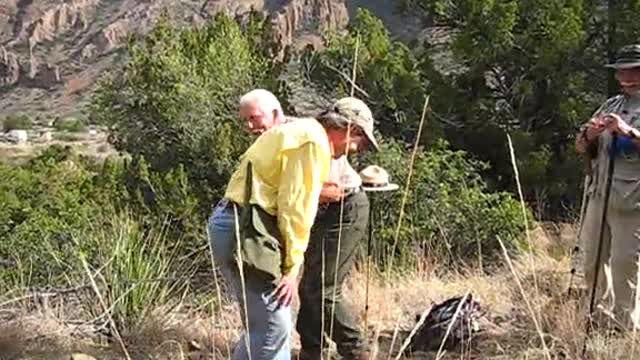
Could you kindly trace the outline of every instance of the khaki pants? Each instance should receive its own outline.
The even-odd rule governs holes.
[[[631,327],[630,313],[634,310],[635,286],[637,279],[637,258],[640,247],[640,211],[622,211],[609,208],[607,215],[600,261],[600,270],[598,276],[598,287],[596,293],[596,301],[603,296],[603,291],[606,287],[606,277],[603,265],[608,264],[611,270],[612,286],[615,300],[613,311],[619,324],[625,327]],[[588,203],[580,235],[580,240],[584,249],[584,271],[586,284],[590,290],[595,276],[596,262],[603,208],[603,198],[591,198]]]

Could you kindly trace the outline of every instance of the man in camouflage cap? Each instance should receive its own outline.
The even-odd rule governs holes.
[[[589,122],[583,125],[576,139],[576,148],[580,153],[589,154],[590,168],[585,183],[586,198],[587,202],[578,235],[584,249],[584,269],[586,284],[591,288],[595,276],[596,266],[600,267],[598,278],[599,298],[605,284],[604,264],[610,263],[615,302],[614,307],[615,322],[622,327],[627,328],[632,325],[631,316],[634,306],[634,285],[637,273],[638,251],[640,247],[640,163],[640,72],[640,44],[624,46],[618,53],[615,62],[606,66],[616,70],[616,78],[622,89],[622,93],[607,100],[593,115]],[[608,209],[600,264],[596,264],[603,210],[607,204]],[[610,193],[609,204],[604,203],[609,160],[611,155],[615,163]],[[612,147],[612,134],[617,134],[617,146]]]
[[[333,104],[332,108],[322,113],[325,114],[331,114],[332,112],[347,119],[354,125],[360,127],[371,145],[377,150],[379,147],[373,133],[374,127],[374,121],[372,113],[368,106],[361,100],[354,97],[346,97],[337,101]]]
[[[362,189],[362,179],[349,163],[345,155],[332,163],[329,178],[329,184],[326,184],[320,197],[320,206],[305,256],[303,275],[299,286],[300,308],[296,327],[301,339],[302,349],[298,358],[302,360],[321,359],[321,337],[325,335],[335,342],[339,353],[345,359],[369,359],[366,342],[351,313],[344,303],[341,289],[343,283],[354,264],[356,252],[359,243],[364,236],[370,210],[367,196]],[[337,101],[315,118],[326,127],[344,128],[350,124],[355,126],[349,136],[362,138],[360,143],[367,143],[377,150],[378,145],[373,133],[374,121],[371,111],[363,101],[352,97],[346,97]],[[324,331],[321,330],[324,316]]]

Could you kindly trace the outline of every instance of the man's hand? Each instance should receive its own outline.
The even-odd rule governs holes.
[[[607,128],[607,122],[603,116],[596,116],[589,121],[588,127],[586,131],[587,140],[590,141],[594,140],[597,137]]]
[[[274,293],[277,297],[280,306],[289,306],[292,302],[297,286],[296,281],[297,275],[297,271],[291,271],[291,272],[283,276]]]
[[[634,130],[631,126],[626,123],[619,115],[612,113],[606,115],[608,121],[606,123],[606,127],[609,131],[624,135],[631,135]]]
[[[325,183],[321,191],[320,196],[319,203],[327,203],[336,202],[340,201],[344,194],[344,191],[343,187],[335,183]]]

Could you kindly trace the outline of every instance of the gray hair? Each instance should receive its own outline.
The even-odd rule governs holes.
[[[276,96],[271,92],[267,90],[263,89],[254,89],[245,94],[241,97],[239,102],[241,108],[245,106],[255,106],[259,107],[262,111],[269,112],[276,110],[278,114],[283,115],[282,107]]]

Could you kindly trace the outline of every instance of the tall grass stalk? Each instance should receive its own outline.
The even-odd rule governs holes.
[[[93,289],[95,293],[108,320],[114,334],[119,344],[127,359],[130,360],[131,358],[127,349],[123,341],[117,326],[111,315],[111,310],[108,309],[103,297],[92,275],[84,256],[80,256],[80,260],[84,269],[90,280]]]
[[[523,220],[525,228],[525,233],[530,255],[530,270],[532,275],[535,295],[539,299],[539,290],[535,266],[534,257],[535,250],[532,244],[529,226],[529,220],[527,216],[526,204],[525,203],[518,169],[515,152],[510,135],[507,132],[507,137],[510,153],[510,157],[513,168],[523,215]],[[528,306],[542,341],[542,344],[548,356],[550,357],[538,320],[535,313],[529,303]],[[508,258],[507,250],[499,236],[498,239],[505,255]],[[514,270],[512,271],[518,282],[520,289],[521,286]],[[510,260],[508,260],[510,268],[512,268]]]
[[[462,299],[459,303],[457,308],[448,326],[442,341],[441,342],[440,346],[436,355],[436,360],[440,360],[441,356],[444,356],[443,352],[444,346],[453,326],[459,315],[463,305],[464,305],[471,292],[468,290],[465,294]]]
[[[395,345],[395,344],[399,330],[400,325],[401,315],[399,315],[396,320],[395,322],[394,331],[392,337],[392,338],[388,352],[387,360],[391,360],[392,352]]]
[[[208,226],[206,226],[206,239],[209,250],[212,269],[217,300],[218,302],[218,309],[222,310],[222,304],[221,289],[219,284],[219,280],[215,263],[213,248],[210,239],[211,239]],[[214,306],[212,301],[211,306],[212,330],[215,323],[215,311]],[[212,342],[212,355],[215,359],[215,342]],[[226,342],[226,349],[228,354],[230,354],[230,348],[228,342]]]
[[[325,285],[326,261],[325,245],[325,241],[322,241],[321,248],[322,253],[321,258],[321,286],[323,290],[321,292],[321,308],[320,335],[321,333],[320,342],[320,349],[324,349],[324,341],[325,317],[325,295],[324,291]],[[322,360],[323,356],[322,350],[320,355]]]
[[[374,341],[372,347],[371,345],[371,350],[369,359],[377,359],[379,350],[379,344],[378,339],[379,339],[382,328],[382,324],[379,322],[376,328],[375,333],[373,337]]]
[[[521,295],[529,311],[542,344],[547,359],[551,360],[551,356],[545,340],[543,331],[535,312],[530,302],[528,297],[525,292],[521,282],[515,270],[510,257],[506,248],[501,238],[498,235],[497,239],[501,247],[506,261],[517,285]]]
[[[527,216],[527,212],[522,189],[515,153],[512,141],[510,136],[507,132],[507,137],[510,153],[510,157],[513,168],[520,201],[522,210],[524,226],[525,226],[525,233],[530,253],[533,253],[535,249],[532,245],[529,226],[529,220]],[[533,277],[534,289],[537,297],[539,295],[538,290],[537,278],[535,269],[535,265],[532,257],[530,262],[532,275]]]
[[[422,314],[419,320],[412,329],[407,337],[404,341],[401,347],[396,355],[395,360],[399,360],[402,356],[404,352],[409,345],[413,337],[416,333],[417,331],[422,325],[426,319],[430,310],[431,309],[426,309]]]
[[[360,35],[359,32],[356,36],[356,41],[354,53],[354,59],[352,69],[351,83],[350,96],[353,97],[355,93],[355,90],[357,73],[358,57],[360,41]]]
[[[420,141],[422,132],[426,117],[430,96],[426,96],[422,113],[411,156],[409,166],[405,187],[403,191],[403,197],[401,203],[397,226],[395,231],[394,240],[389,257],[389,265],[387,269],[388,277],[390,277],[390,273],[393,268],[393,260],[398,241],[404,213],[404,210],[407,200],[411,183],[411,179],[413,172],[414,165],[418,150],[418,146]]]
[[[337,244],[337,249],[334,270],[333,268],[334,273],[332,299],[329,328],[329,339],[331,339],[333,334],[333,327],[335,315],[335,303],[337,291],[338,274],[338,270],[340,263],[341,244],[343,224],[344,206],[344,197],[340,197],[339,224]],[[324,289],[325,285],[324,280],[326,267],[324,266],[325,246],[325,240],[323,237],[322,242],[322,253],[323,259],[322,276],[322,289],[321,293],[322,299],[321,298],[322,307],[321,311],[324,313],[325,309],[324,302]],[[322,339],[324,336],[324,321],[322,321],[320,335]],[[350,126],[347,129],[347,142],[349,141],[350,135]],[[327,357],[331,359],[331,348],[329,348]],[[348,147],[347,152],[344,156],[348,156]],[[323,356],[321,351],[321,360]],[[321,345],[324,343],[321,340]],[[357,53],[357,46],[356,51]]]
[[[334,269],[334,274],[332,298],[329,331],[329,338],[333,339],[333,329],[335,314],[335,307],[338,279],[338,270],[340,263],[341,244],[343,224],[344,206],[344,197],[340,197],[339,224],[337,246],[337,251]],[[356,42],[354,52],[354,59],[352,68],[351,87],[350,96],[354,97],[357,73],[358,57],[360,39],[359,34],[356,37]],[[350,134],[351,127],[347,127],[347,132],[346,137],[348,143],[350,140],[351,132]],[[324,321],[322,321],[321,327],[321,338],[324,338]],[[324,314],[324,291],[323,289],[321,302],[322,304],[322,311]],[[323,268],[323,274],[321,275],[323,280],[322,288],[324,289],[324,265]],[[345,156],[349,156],[349,148],[347,146]],[[330,348],[327,357],[331,358],[331,352]],[[323,241],[323,256],[324,258],[324,238]],[[321,339],[321,350],[323,341]]]
[[[237,258],[238,269],[241,282],[242,294],[242,309],[244,317],[243,322],[245,323],[244,330],[245,328],[244,335],[245,344],[249,360],[251,360],[250,335],[248,316],[247,298],[246,291],[246,284],[244,274],[243,263],[241,255],[241,250],[239,220],[238,208],[234,205],[233,207],[234,211],[234,227],[236,240]]]
[[[636,264],[637,268],[636,281],[636,286],[634,300],[634,308],[631,321],[632,327],[632,341],[631,358],[634,359],[636,350],[636,343],[638,326],[640,326],[640,290],[638,289],[640,286],[640,259],[638,259]],[[636,238],[639,236],[635,233]]]

